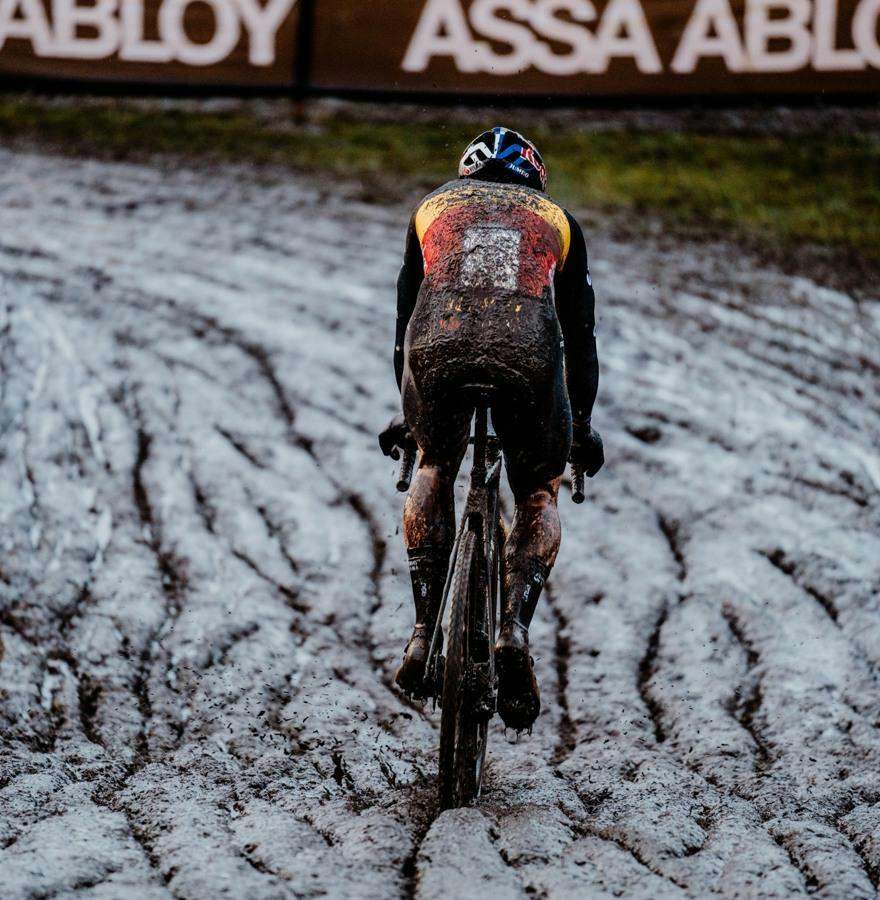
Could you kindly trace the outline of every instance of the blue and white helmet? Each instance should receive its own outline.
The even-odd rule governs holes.
[[[546,169],[542,158],[534,145],[519,133],[503,127],[498,126],[481,134],[467,147],[460,161],[458,173],[461,178],[475,177],[482,180],[512,182],[519,182],[543,192],[546,187]]]

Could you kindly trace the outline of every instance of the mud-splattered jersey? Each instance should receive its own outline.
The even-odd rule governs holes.
[[[444,186],[426,198],[415,211],[414,228],[422,251],[424,276],[431,279],[433,290],[455,289],[500,291],[538,297],[552,290],[555,273],[564,266],[571,240],[571,229],[563,209],[543,194],[526,187],[504,185],[468,180],[460,180]]]
[[[508,310],[498,315],[506,322],[549,314],[560,325],[565,343],[566,378],[575,418],[588,418],[594,402],[598,376],[595,342],[594,297],[582,230],[570,214],[545,194],[524,186],[463,179],[445,184],[421,201],[410,221],[403,267],[398,280],[398,316],[395,349],[395,369],[399,386],[403,375],[406,331],[418,303],[420,342],[468,340],[468,329],[460,327],[468,310],[495,304]],[[480,335],[490,335],[489,347],[476,348],[506,357],[518,351],[517,342],[531,342],[530,352],[534,352],[534,328],[487,329],[483,322]]]

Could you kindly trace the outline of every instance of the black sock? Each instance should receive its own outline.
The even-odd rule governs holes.
[[[408,550],[409,566],[416,620],[416,624],[423,624],[433,627],[441,601],[446,579],[450,549],[430,547]]]
[[[550,571],[549,567],[536,558],[530,558],[522,565],[517,565],[510,560],[506,580],[505,602],[503,622],[515,621],[528,630],[545,583]]]

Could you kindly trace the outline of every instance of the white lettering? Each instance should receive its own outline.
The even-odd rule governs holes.
[[[633,58],[639,70],[644,73],[656,73],[662,71],[662,65],[642,8],[640,0],[611,0],[600,21],[595,40],[598,58],[601,62],[597,71],[604,71],[612,57],[620,57]]]
[[[45,11],[40,0],[0,0],[0,50],[8,38],[29,40],[37,56],[47,56],[52,54],[52,37]],[[17,17],[19,7],[22,15]]]
[[[163,40],[172,47],[175,58],[186,64],[194,66],[205,66],[215,64],[228,56],[238,42],[240,33],[239,21],[229,0],[165,0],[160,9],[159,16],[159,30]],[[185,30],[184,19],[186,8],[193,2],[203,2],[211,7],[214,15],[215,25],[214,33],[207,43],[196,43],[191,41]]]
[[[857,51],[836,49],[837,0],[814,0],[813,31],[814,46],[811,65],[818,71],[848,71],[864,69],[865,65]]]
[[[880,16],[880,0],[863,0],[855,12],[852,27],[852,32],[855,45],[863,60],[872,67],[880,68],[880,45],[877,38],[878,16]]]
[[[268,0],[263,6],[260,0],[161,0],[158,12],[159,39],[145,38],[145,0],[49,0],[54,33],[41,0],[0,0],[0,49],[9,38],[29,40],[36,56],[81,59],[103,59],[118,53],[120,61],[166,63],[175,60],[194,66],[213,65],[227,58],[238,43],[243,25],[248,38],[249,62],[256,66],[270,66],[276,61],[276,42],[278,32],[297,0]],[[184,22],[188,7],[194,2],[204,2],[213,12],[213,29],[207,42],[197,44],[187,35]]]
[[[516,74],[528,68],[531,63],[531,50],[535,42],[532,32],[522,24],[497,17],[498,11],[507,10],[521,20],[529,18],[531,8],[528,0],[476,0],[469,12],[470,21],[473,28],[484,37],[511,46],[511,52],[499,54],[493,51],[490,45],[485,44],[480,54],[483,71],[501,75]]]
[[[808,64],[811,52],[811,37],[808,27],[811,15],[811,0],[748,0],[745,21],[746,45],[750,71],[771,72],[794,71]],[[771,50],[770,45],[773,39],[784,41],[788,45],[785,49]],[[786,11],[785,17],[771,19],[770,14],[773,9]]]
[[[549,74],[562,76],[576,74],[583,71],[600,71],[595,66],[595,54],[591,33],[585,28],[556,17],[557,11],[567,12],[575,22],[586,23],[594,21],[596,17],[595,7],[590,0],[540,0],[533,8],[530,21],[534,30],[547,39],[572,48],[570,53],[556,54],[547,43],[536,42],[533,51],[533,62],[538,69]]]
[[[671,64],[672,71],[679,73],[692,73],[703,56],[722,56],[728,71],[742,72],[746,67],[746,60],[736,22],[727,0],[699,0],[688,22]]]
[[[249,60],[252,65],[269,66],[275,62],[277,32],[293,7],[296,0],[270,0],[264,8],[256,0],[238,0],[239,11],[249,38]]]
[[[402,70],[413,72],[425,71],[432,56],[452,56],[459,71],[467,73],[480,71],[481,63],[480,56],[492,50],[482,42],[473,42],[466,17],[457,0],[428,0],[409,45],[402,64]]]
[[[128,61],[145,62],[170,62],[173,57],[172,49],[170,45],[160,40],[153,40],[149,41],[144,39],[144,0],[123,0],[121,7],[121,27],[122,39],[119,54],[120,59]]]
[[[116,17],[117,7],[117,0],[98,0],[91,6],[79,6],[76,0],[55,0],[53,8],[54,30],[53,56],[62,58],[99,59],[109,56],[117,49],[119,42],[119,23]],[[98,33],[93,36],[77,36],[78,26],[88,26]]]
[[[520,74],[531,67],[557,77],[606,72],[613,58],[630,59],[641,73],[658,73],[664,70],[644,10],[647,0],[609,0],[600,17],[594,0],[427,0],[401,65],[406,72],[424,72],[436,56],[449,58],[461,73],[484,72],[499,76]],[[36,56],[91,60],[114,57],[127,62],[164,63],[176,61],[192,66],[210,66],[229,58],[245,34],[251,66],[274,65],[278,35],[298,0],[129,0],[0,0],[0,50],[10,40],[28,40]],[[856,0],[852,25],[853,48],[837,46],[839,0],[746,0],[742,35],[728,0],[696,0],[669,68],[679,74],[693,73],[705,58],[718,57],[730,72],[792,72],[811,65],[817,72],[848,72],[880,67],[880,0]],[[207,4],[212,17],[198,43],[188,35],[185,24],[190,4]],[[149,18],[158,7],[158,37],[147,38]]]

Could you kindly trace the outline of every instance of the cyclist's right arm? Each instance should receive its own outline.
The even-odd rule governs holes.
[[[394,367],[398,388],[400,389],[404,367],[404,342],[406,330],[417,300],[419,289],[424,278],[424,267],[421,247],[415,226],[415,213],[410,221],[407,233],[404,258],[397,281],[397,313],[394,355]]]

